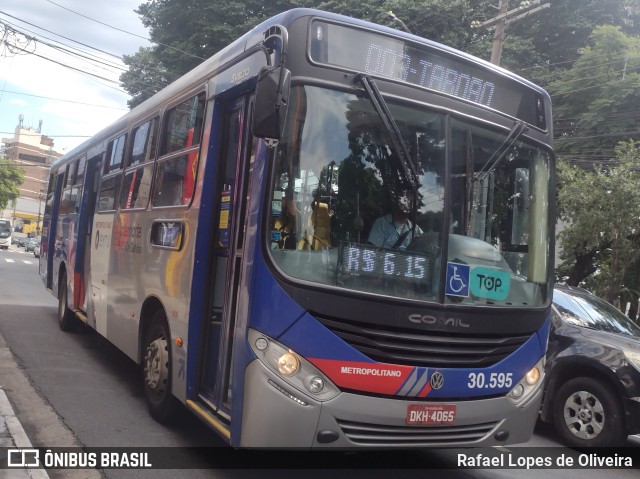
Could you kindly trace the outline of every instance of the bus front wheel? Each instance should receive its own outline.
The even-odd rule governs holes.
[[[143,347],[142,368],[144,392],[149,412],[154,419],[161,423],[169,423],[175,413],[176,405],[172,393],[172,382],[171,351],[170,334],[164,311],[158,310],[154,314],[149,325],[145,328],[143,339]]]
[[[67,332],[73,330],[75,326],[75,314],[67,307],[67,276],[65,272],[60,276],[60,281],[58,289],[58,320],[60,329]]]

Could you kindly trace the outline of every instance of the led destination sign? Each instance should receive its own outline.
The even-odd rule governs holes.
[[[418,50],[405,45],[402,51],[398,51],[381,43],[370,43],[367,49],[364,72],[370,74],[414,84],[487,106],[492,106],[496,86],[493,82],[462,72],[449,62],[438,59],[427,60],[428,57]]]
[[[431,256],[402,251],[381,249],[356,243],[341,243],[339,256],[340,264],[339,270],[343,276],[350,276],[368,278],[393,278],[401,280],[427,284],[431,281]]]
[[[312,37],[310,53],[311,59],[316,62],[340,67],[374,76],[412,84],[470,102],[502,111],[544,129],[544,103],[541,95],[525,85],[467,60],[429,46],[410,43],[395,38],[341,25],[315,21],[312,28]]]

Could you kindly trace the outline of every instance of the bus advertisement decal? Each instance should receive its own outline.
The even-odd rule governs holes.
[[[491,268],[481,267],[473,269],[471,273],[470,285],[472,294],[478,297],[501,301],[505,300],[509,296],[511,276],[509,272],[499,270]]]
[[[390,395],[410,397],[426,397],[431,390],[428,379],[430,371],[426,368],[398,365],[313,358],[308,359],[320,369],[339,387],[355,390]]]
[[[218,247],[224,248],[228,247],[229,243],[230,211],[231,210],[232,194],[231,190],[225,190],[221,192],[218,234]]]

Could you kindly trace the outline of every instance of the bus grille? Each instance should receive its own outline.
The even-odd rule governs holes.
[[[509,336],[505,334],[477,335],[432,331],[419,331],[323,318],[317,318],[320,322],[343,340],[373,360],[385,363],[429,367],[461,367],[474,368],[491,366],[510,355],[529,339],[530,335]]]
[[[432,426],[428,427],[392,426],[354,422],[337,419],[338,424],[345,435],[353,443],[359,445],[387,447],[419,447],[437,445],[453,446],[467,444],[482,440],[494,430],[499,421],[461,426]]]

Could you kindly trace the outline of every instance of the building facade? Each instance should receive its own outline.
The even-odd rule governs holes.
[[[39,232],[39,224],[44,206],[44,201],[46,197],[49,169],[52,162],[63,155],[64,151],[56,149],[53,139],[41,134],[40,129],[22,127],[22,122],[16,127],[13,138],[2,138],[2,146],[0,152],[0,156],[19,166],[24,172],[25,179],[20,188],[20,196],[14,205],[9,205],[4,212],[0,212],[1,216],[10,216],[14,218],[14,223],[19,229],[28,225],[27,230],[37,229]]]

